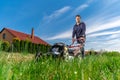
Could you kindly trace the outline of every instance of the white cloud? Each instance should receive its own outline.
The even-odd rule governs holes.
[[[51,14],[47,16],[46,16],[42,19],[47,20],[51,21],[51,20],[60,16],[70,10],[72,8],[70,6],[66,6],[62,8],[55,11]]]
[[[112,20],[108,22],[103,24],[104,21],[100,23],[102,23],[102,24],[98,24],[97,26],[97,24],[94,26],[87,28],[87,34],[89,34],[95,32],[104,30],[113,28],[120,27],[120,18],[119,20],[120,16],[118,16],[117,19],[110,19]]]
[[[109,39],[120,38],[120,33],[116,33],[118,34],[113,34],[110,36],[105,39]]]
[[[89,0],[85,3],[89,4],[93,2],[95,0]]]
[[[83,10],[89,6],[88,4],[83,4],[79,6],[75,9],[74,13],[75,12]]]
[[[112,5],[118,2],[119,3],[118,1],[120,0],[103,0],[102,2],[106,5]]]
[[[120,39],[112,39],[114,40],[110,40],[105,43],[107,43],[106,47],[104,47],[105,45],[102,46],[107,50],[112,51],[120,51],[119,47],[120,47],[119,43],[120,45]]]
[[[111,35],[115,34],[120,33],[120,29],[119,31],[110,31],[112,32],[108,31],[105,32],[95,33],[87,36],[90,37],[94,37],[107,35]]]
[[[90,3],[94,2],[92,1],[94,0],[88,0],[88,1],[84,3],[79,5],[80,6],[75,7],[73,11],[72,11],[70,15],[67,16],[67,18],[71,18],[69,17],[74,16],[77,14],[81,12],[87,8],[89,7]],[[66,21],[66,18],[65,19]]]
[[[52,40],[59,39],[63,39],[70,38],[72,35],[72,30],[68,30],[68,31],[61,33],[52,37],[48,38],[45,39],[47,40]]]
[[[88,50],[92,48],[95,50],[101,50],[102,49],[110,51],[120,51],[119,48],[120,44],[119,46],[120,42],[120,39],[112,39],[114,40],[101,41],[97,41],[97,40],[89,43],[87,44],[86,45],[86,49],[88,49]]]
[[[114,46],[117,42],[117,45],[120,41],[119,39],[112,39],[114,40],[109,40],[108,39],[107,44],[114,44]]]

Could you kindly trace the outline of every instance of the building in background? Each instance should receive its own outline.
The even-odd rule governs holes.
[[[11,45],[12,43],[14,38],[17,38],[21,40],[29,40],[33,43],[38,44],[49,45],[51,44],[49,44],[45,41],[38,37],[34,35],[34,31],[33,27],[32,30],[31,34],[28,34],[21,32],[10,29],[6,28],[3,28],[0,32],[0,40],[4,41],[8,41]]]

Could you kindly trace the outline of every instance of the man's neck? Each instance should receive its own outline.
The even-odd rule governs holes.
[[[79,25],[81,23],[79,22],[75,24]]]

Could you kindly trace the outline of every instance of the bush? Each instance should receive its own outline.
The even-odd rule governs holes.
[[[2,49],[2,41],[0,39],[0,52]]]
[[[92,49],[88,50],[90,51],[87,51],[86,55],[95,55],[99,53],[99,52],[96,51]]]
[[[33,43],[32,42],[33,48],[32,50],[34,51],[31,53],[35,53],[36,52],[36,48],[35,50],[36,45]]]
[[[41,44],[41,52],[43,52],[44,54],[45,50],[45,45]]]
[[[28,39],[26,39],[25,42],[25,50],[23,51],[28,52],[29,52],[29,43],[32,42]]]
[[[10,47],[10,43],[8,41],[4,41],[1,45],[2,50],[5,51],[9,51]]]
[[[20,39],[18,38],[14,38],[13,41],[13,45],[15,53],[16,52],[20,52]]]
[[[47,52],[50,51],[51,46],[47,45],[46,48],[47,46],[46,50]]]
[[[21,40],[20,43],[20,50],[21,52],[25,51],[25,41]]]
[[[28,52],[31,53],[32,53],[32,46],[33,48],[32,42],[29,42],[28,45],[29,49],[28,47]]]

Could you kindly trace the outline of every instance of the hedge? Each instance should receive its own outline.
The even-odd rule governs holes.
[[[7,41],[0,41],[1,46],[0,44],[1,49],[0,47],[0,49],[4,51],[8,51],[17,52],[21,52],[34,53],[32,54],[39,52],[45,53],[48,52],[51,46],[47,45],[39,44],[32,43],[31,41],[27,39],[25,40],[20,40],[19,38],[15,38],[14,37],[13,42],[10,46],[10,43]]]
[[[8,41],[4,41],[3,43],[2,41],[1,48],[3,51],[9,51],[10,47],[10,43]]]

